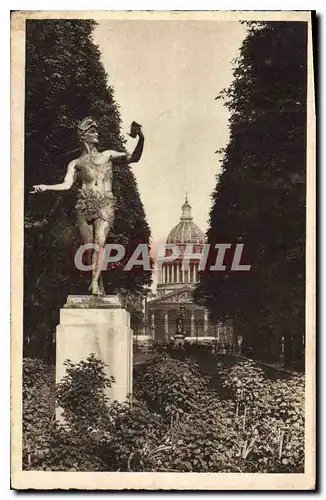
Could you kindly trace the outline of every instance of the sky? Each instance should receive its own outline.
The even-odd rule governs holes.
[[[109,84],[114,88],[115,98],[120,108],[124,134],[128,131],[133,120],[142,124],[145,137],[145,148],[140,162],[132,165],[150,228],[154,244],[165,240],[170,230],[179,222],[182,206],[187,192],[195,223],[205,232],[207,227],[212,192],[216,183],[216,174],[220,171],[219,158],[215,151],[228,143],[228,111],[220,100],[214,100],[218,93],[232,82],[232,61],[238,56],[240,47],[245,35],[245,27],[236,21],[215,21],[101,20],[95,30],[94,40],[100,49]],[[137,141],[128,137],[127,148],[132,151]]]

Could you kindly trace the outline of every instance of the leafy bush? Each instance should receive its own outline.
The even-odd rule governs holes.
[[[39,463],[48,451],[50,446],[51,437],[55,416],[55,401],[53,389],[53,370],[42,362],[41,360],[28,358],[23,360],[23,386],[22,390],[23,402],[23,467],[28,469],[35,463]]]
[[[103,370],[104,364],[92,355],[86,360],[74,365],[67,359],[67,373],[56,389],[57,402],[63,410],[64,424],[55,423],[54,407],[54,380],[47,375],[49,369],[41,362],[27,359],[24,379],[27,390],[23,392],[24,404],[28,410],[24,414],[24,469],[35,470],[101,471],[108,470],[128,470],[132,459],[134,467],[138,463],[145,467],[148,443],[153,440],[153,449],[165,430],[161,417],[149,411],[145,405],[136,401],[124,403],[110,402],[105,394],[105,388],[110,386],[115,380],[106,378]],[[43,390],[44,396],[44,405],[39,406],[40,396],[39,388],[44,386],[42,380],[46,378],[47,391]]]
[[[251,432],[253,443],[252,456],[263,472],[268,472],[276,467],[278,472],[303,472],[304,468],[304,376],[295,374],[272,380],[252,361],[242,361],[228,368],[222,363],[218,363],[217,368],[218,376],[222,379],[225,386],[232,391],[233,397],[236,404],[236,415],[243,423],[243,427]]]
[[[86,430],[92,422],[92,427],[98,427],[107,422],[107,410],[109,399],[105,394],[105,389],[111,386],[114,381],[113,377],[107,378],[104,372],[105,364],[94,356],[96,355],[91,355],[86,361],[82,361],[78,364],[74,364],[69,360],[65,361],[66,370],[66,374],[56,388],[56,396],[58,403],[63,410],[64,419],[73,427],[86,428]]]
[[[183,361],[176,359],[165,353],[161,353],[148,363],[145,371],[138,376],[134,388],[134,394],[137,399],[145,401],[148,407],[153,411],[158,412],[168,419],[172,416],[189,412],[194,408],[199,396],[207,392],[207,379],[200,372],[198,365],[192,360]]]
[[[132,404],[113,403],[109,409],[111,424],[109,431],[110,439],[107,445],[110,453],[114,460],[111,464],[114,470],[129,471],[133,470],[140,471],[154,471],[153,464],[153,458],[159,447],[166,432],[166,426],[161,416],[150,411],[144,403],[133,399]]]
[[[90,470],[105,470],[105,466],[89,446],[87,439],[83,439],[82,424],[83,420],[79,417],[78,426],[66,429],[55,422],[55,400],[54,369],[44,364],[41,360],[26,358],[23,362],[23,469],[28,470],[65,470],[70,471],[79,470],[83,471]],[[71,415],[69,411],[71,404],[69,397],[72,391],[64,393],[63,389],[67,384],[67,378],[57,390],[65,402],[67,414]],[[71,372],[71,389],[82,397],[81,384],[73,384],[75,378]],[[89,374],[88,368],[83,365],[85,372]],[[82,373],[81,380],[86,379]],[[94,359],[90,363],[94,365]],[[95,367],[98,366],[95,361]]]

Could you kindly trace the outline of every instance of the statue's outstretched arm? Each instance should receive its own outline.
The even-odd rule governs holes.
[[[53,185],[33,185],[34,190],[30,192],[32,193],[36,193],[45,191],[49,190],[56,191],[60,191],[69,190],[72,186],[74,182],[75,178],[75,160],[74,160],[70,162],[68,166],[66,175],[63,182],[59,184]]]

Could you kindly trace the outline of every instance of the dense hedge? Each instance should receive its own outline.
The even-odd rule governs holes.
[[[104,377],[102,363],[93,357],[77,365],[67,364],[67,377],[57,386],[57,398],[64,411],[66,426],[55,426],[54,418],[53,394],[49,397],[53,383],[46,367],[39,362],[28,360],[24,361],[24,468],[31,470],[161,471],[224,472],[304,472],[304,416],[303,412],[304,390],[303,375],[272,380],[252,362],[240,361],[230,364],[216,360],[215,376],[226,390],[218,394],[212,387],[209,377],[203,375],[194,359],[179,360],[166,353],[160,353],[134,378],[134,397],[124,404],[115,402],[108,405],[104,393],[105,386],[115,382]]]

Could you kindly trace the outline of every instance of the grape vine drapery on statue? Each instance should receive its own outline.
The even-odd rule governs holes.
[[[277,359],[280,353],[280,339],[284,337],[285,363],[303,362],[304,351],[305,293],[306,140],[307,45],[307,23],[301,22],[248,23],[248,32],[240,50],[240,56],[236,63],[230,88],[221,92],[218,98],[222,98],[230,112],[230,137],[228,146],[221,151],[222,171],[212,196],[213,200],[207,237],[209,243],[224,242],[242,242],[251,267],[251,272],[202,273],[196,295],[197,300],[206,305],[215,319],[225,316],[232,317],[238,334],[243,335],[243,346],[247,352],[258,358]]]
[[[29,194],[33,184],[55,184],[63,180],[68,163],[80,153],[76,132],[76,124],[82,118],[91,115],[99,122],[100,148],[124,151],[124,141],[120,133],[121,120],[111,87],[107,85],[107,77],[100,59],[100,51],[93,41],[92,34],[96,23],[91,20],[28,20],[26,24],[25,157],[24,173],[25,185],[24,316],[24,343],[29,355],[47,356],[53,352],[53,333],[58,320],[59,309],[63,304],[68,293],[86,293],[89,276],[78,275],[74,269],[74,250],[80,243],[74,215],[76,185],[68,192],[46,192],[36,196]],[[129,167],[121,166],[114,169],[113,188],[114,194],[117,198],[115,225],[108,241],[123,242],[127,248],[126,257],[130,255],[138,243],[149,243],[150,233],[134,175]],[[104,279],[108,293],[126,292],[140,298],[151,281],[151,273],[138,270],[131,272],[121,272],[122,263],[109,273],[104,273]],[[128,303],[140,303],[138,299]]]

